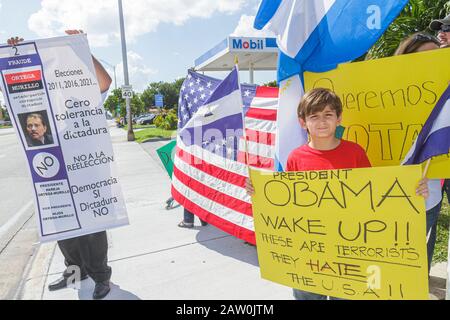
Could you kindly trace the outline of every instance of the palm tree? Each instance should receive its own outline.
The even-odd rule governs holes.
[[[450,11],[450,0],[410,0],[401,13],[397,18],[390,26],[383,35],[369,51],[364,59],[375,59],[393,55],[396,49],[402,40],[413,33],[421,31],[424,32],[433,33],[429,28],[430,22],[435,19],[443,19]]]

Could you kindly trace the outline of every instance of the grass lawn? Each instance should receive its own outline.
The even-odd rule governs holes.
[[[12,128],[12,126],[4,125],[0,125],[0,129],[7,128]]]
[[[156,126],[152,124],[153,125],[141,125],[133,124],[133,129],[141,129],[156,128]],[[123,127],[126,129],[127,129],[127,127]]]
[[[176,130],[165,130],[153,127],[145,126],[140,126],[142,127],[146,127],[145,129],[135,132],[134,131],[136,141],[140,143],[144,142],[153,138],[172,138],[172,136],[176,134]],[[140,125],[135,127],[132,128],[139,129]]]
[[[434,254],[433,255],[433,263],[443,262],[447,261],[448,257],[449,230],[450,220],[450,207],[447,200],[446,195],[443,200],[442,207],[439,217],[438,222],[437,237]]]

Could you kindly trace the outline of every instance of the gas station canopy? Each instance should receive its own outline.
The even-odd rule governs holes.
[[[224,71],[231,70],[235,64],[235,58],[238,57],[239,70],[249,70],[252,74],[254,70],[277,70],[278,49],[275,38],[263,38],[233,37],[230,36],[219,44],[195,60],[195,70],[202,71]]]

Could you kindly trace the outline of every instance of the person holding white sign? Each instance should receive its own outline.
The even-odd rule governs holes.
[[[89,275],[95,282],[95,288],[93,294],[93,299],[103,299],[110,291],[110,286],[111,268],[107,265],[108,257],[107,259],[108,244],[106,231],[94,233],[59,241],[58,245],[65,258],[65,263],[67,267],[59,279],[49,284],[48,289],[51,291],[62,289],[67,287],[74,282],[86,279]],[[26,129],[28,134],[33,140],[50,143],[45,137],[48,126],[38,114],[32,114],[27,117]],[[104,99],[109,88],[112,82],[112,79],[100,63],[92,56],[99,88]],[[13,47],[24,39],[17,37],[13,37],[6,42]],[[66,34],[71,35],[76,35],[84,32],[80,30],[66,30]]]

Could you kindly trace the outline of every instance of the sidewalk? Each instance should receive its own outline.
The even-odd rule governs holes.
[[[170,197],[170,179],[155,156],[151,158],[138,143],[126,142],[126,130],[110,127],[130,222],[129,226],[108,231],[109,248],[109,264],[112,268],[112,292],[104,299],[148,299],[152,300],[165,299],[170,300],[193,299],[209,300],[214,299],[226,300],[231,299],[292,299],[291,290],[286,287],[260,279],[256,248],[249,245],[211,226],[183,229],[176,227],[183,215],[181,206],[169,211],[165,210],[165,201]],[[58,299],[76,300],[92,299],[94,283],[90,278],[81,282],[81,288],[77,290],[70,288],[52,292],[47,291],[47,285],[58,278],[65,268],[63,257],[55,243],[41,245],[37,251],[24,281],[18,299],[48,300]],[[149,143],[145,146],[156,149],[167,143],[167,141]],[[201,225],[196,218],[195,225]]]
[[[293,299],[290,288],[261,279],[258,265],[256,248],[245,244],[241,241],[211,226],[201,227],[197,218],[195,229],[181,229],[176,226],[182,218],[182,208],[177,208],[169,211],[165,210],[165,201],[170,197],[170,181],[154,151],[168,141],[153,142],[142,144],[126,142],[126,130],[110,127],[111,133],[130,221],[130,226],[108,231],[109,247],[109,263],[112,268],[112,292],[104,299],[187,300],[226,300],[237,299],[264,300]],[[62,254],[55,243],[40,245],[35,255],[17,298],[21,299],[46,300],[61,299],[65,300],[92,299],[94,283],[90,278],[81,282],[81,289],[65,289],[53,292],[47,291],[47,285],[58,278],[65,268]],[[442,299],[445,294],[446,264],[438,264],[432,268],[431,299]]]

